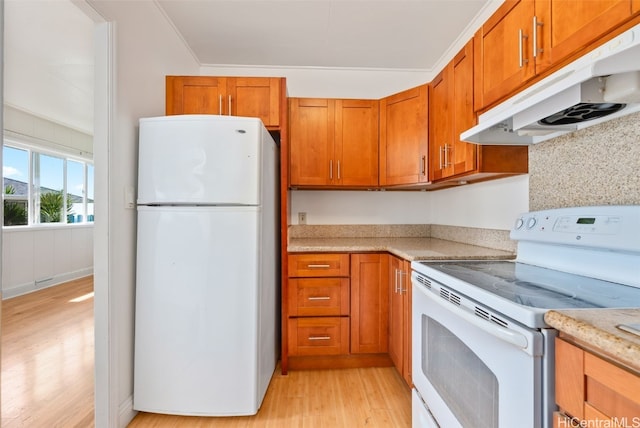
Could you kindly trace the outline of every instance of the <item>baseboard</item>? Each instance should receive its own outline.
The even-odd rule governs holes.
[[[2,299],[8,299],[33,292],[60,284],[66,282],[88,276],[93,274],[93,266],[72,272],[68,272],[52,276],[52,277],[19,285],[4,289],[2,289]]]
[[[119,427],[124,428],[128,426],[133,419],[137,414],[138,412],[133,410],[133,397],[131,394],[125,401],[121,403],[119,407],[118,424]]]

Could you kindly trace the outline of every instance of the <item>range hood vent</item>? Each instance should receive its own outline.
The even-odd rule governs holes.
[[[638,25],[570,64],[494,108],[479,116],[479,124],[461,134],[461,140],[479,144],[497,145],[526,145],[533,144],[635,112],[640,111],[640,25]]]

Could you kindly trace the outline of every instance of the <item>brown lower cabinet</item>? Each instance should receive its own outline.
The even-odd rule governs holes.
[[[389,296],[390,301],[389,310],[389,354],[394,364],[409,386],[412,386],[412,381],[411,336],[412,332],[411,327],[411,297],[410,262],[395,256],[389,256]]]
[[[392,365],[389,355],[389,255],[385,253],[366,253],[360,254],[338,253],[297,253],[288,255],[289,274],[283,301],[284,310],[283,335],[283,371],[299,368],[324,368],[386,366]]]
[[[610,426],[623,427],[640,426],[640,373],[631,371],[560,338],[556,338],[556,366],[555,370],[556,392],[556,400],[559,410],[554,416],[554,428],[591,426],[598,427]]]

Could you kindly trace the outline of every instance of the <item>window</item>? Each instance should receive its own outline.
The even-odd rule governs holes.
[[[93,165],[85,160],[73,159],[61,154],[45,153],[27,147],[5,144],[3,148],[3,182],[4,226],[16,226],[49,223],[84,223],[93,221]]]

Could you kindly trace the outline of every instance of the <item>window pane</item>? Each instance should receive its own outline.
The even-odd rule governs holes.
[[[3,146],[3,193],[4,215],[3,223],[5,226],[20,225],[26,225],[28,221],[29,201],[28,191],[29,187],[29,155],[28,151],[7,146]]]
[[[94,166],[88,163],[87,168],[87,217],[88,221],[93,222],[94,220]]]
[[[36,176],[39,177],[39,187],[38,187],[40,207],[39,216],[41,223],[60,222],[64,222],[63,216],[64,196],[64,159],[42,154],[39,154],[39,168],[36,169]],[[73,207],[68,200],[67,209],[64,209],[64,213]]]
[[[67,197],[68,201],[71,205],[71,211],[67,211],[67,222],[70,223],[82,222],[86,220],[86,216],[84,212],[84,164],[76,161],[68,160],[67,163]]]

